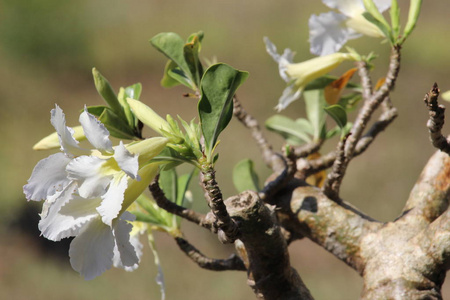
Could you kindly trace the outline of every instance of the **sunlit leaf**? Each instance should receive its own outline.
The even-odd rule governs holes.
[[[334,105],[326,107],[324,109],[335,121],[340,128],[344,128],[347,123],[347,115],[344,109],[339,105]]]
[[[202,79],[201,84],[202,95],[198,105],[198,109],[201,122],[201,126],[205,142],[205,148],[208,161],[211,161],[211,154],[217,142],[219,134],[225,129],[231,119],[233,110],[233,97],[236,90],[248,77],[248,72],[241,71],[237,70],[226,64],[216,64],[207,69]]]
[[[298,122],[291,119],[285,116],[279,115],[275,115],[266,120],[265,124],[266,128],[279,134],[285,138],[289,143],[296,145],[311,142],[311,139],[309,135],[307,135],[311,133],[311,124],[305,119],[306,122]],[[305,124],[309,123],[309,126]]]

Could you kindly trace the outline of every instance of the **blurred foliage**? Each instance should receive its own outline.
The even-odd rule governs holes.
[[[86,57],[90,55],[90,51],[87,36],[89,29],[88,23],[83,20],[83,15],[79,14],[80,8],[87,1],[29,0],[3,0],[0,13],[0,42],[5,53],[14,59],[24,61],[28,64],[37,64],[55,69],[74,68],[86,69]]]

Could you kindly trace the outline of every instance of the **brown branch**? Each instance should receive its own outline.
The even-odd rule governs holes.
[[[243,262],[239,257],[234,254],[227,259],[215,259],[209,258],[202,254],[202,253],[186,240],[180,237],[176,237],[175,239],[180,249],[194,262],[200,267],[204,269],[215,271],[227,271],[231,270],[240,271],[245,271],[246,269]]]
[[[245,252],[244,256],[249,263],[248,270],[248,282],[254,291],[258,299],[270,300],[287,299],[312,299],[311,294],[302,281],[298,274],[290,265],[289,255],[286,242],[279,225],[275,218],[273,210],[266,206],[259,198],[257,193],[248,191],[227,199],[226,204],[230,214],[239,224],[241,234],[237,244],[241,247],[240,252]],[[242,243],[245,250],[242,249]]]
[[[223,243],[232,243],[238,238],[239,234],[239,229],[236,223],[232,220],[227,211],[227,209],[224,203],[221,191],[215,179],[215,171],[212,166],[208,164],[209,165],[203,165],[201,170],[202,176],[202,185],[205,191],[206,195],[211,211],[216,218],[216,221],[214,225],[218,228],[218,236],[219,240]]]
[[[443,152],[438,151],[430,158],[423,170],[418,180],[412,190],[403,210],[401,218],[409,219],[411,224],[414,222],[420,223],[424,226],[437,218],[448,208],[450,201],[450,156]]]
[[[263,160],[268,167],[275,171],[283,170],[283,162],[279,158],[279,157],[273,149],[265,137],[257,120],[252,116],[245,111],[236,96],[234,96],[233,101],[233,114],[243,125],[249,129],[253,138],[259,147],[261,151]]]
[[[363,153],[370,146],[377,136],[380,133],[386,129],[394,120],[397,116],[397,109],[393,107],[382,114],[377,121],[371,127],[367,132],[358,142],[356,146],[355,151],[353,156],[355,157]],[[333,164],[336,158],[336,151],[333,151],[317,159],[304,162],[304,166],[300,171],[304,172],[306,177],[326,169],[330,168]]]
[[[369,99],[372,94],[372,84],[371,79],[369,75],[369,68],[367,62],[363,61],[360,61],[356,63],[358,69],[358,73],[360,77],[361,80],[362,92],[363,99]]]
[[[332,170],[329,173],[322,189],[325,195],[336,202],[340,202],[339,195],[340,186],[344,177],[346,164],[345,163],[345,154],[344,150],[347,138],[347,137],[341,139],[337,146],[336,153],[336,158],[334,161]]]
[[[206,216],[200,214],[194,211],[178,205],[166,198],[165,194],[160,187],[158,182],[159,178],[158,174],[148,187],[157,205],[168,212],[183,218],[187,220],[203,227],[207,229],[211,229],[211,222],[208,222]]]
[[[427,123],[427,126],[429,130],[430,138],[434,147],[450,155],[450,140],[446,140],[448,139],[442,135],[441,131],[443,127],[445,118],[445,107],[442,105],[438,105],[438,98],[440,91],[436,83],[435,83],[429,93],[425,95],[424,101],[429,111],[429,119]]]
[[[297,159],[300,158],[304,158],[311,154],[319,151],[324,141],[325,140],[320,140],[316,142],[312,142],[304,145],[293,147],[294,154]]]

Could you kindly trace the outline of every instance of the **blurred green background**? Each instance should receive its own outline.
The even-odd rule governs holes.
[[[180,114],[186,121],[196,116],[196,101],[182,97],[185,88],[163,89],[159,84],[166,59],[149,45],[148,39],[161,31],[174,31],[184,37],[199,30],[205,31],[202,56],[209,59],[214,57],[239,69],[249,71],[250,77],[238,93],[244,108],[262,122],[275,113],[273,109],[284,87],[275,64],[265,51],[262,38],[267,35],[281,50],[288,47],[296,51],[296,62],[310,58],[307,23],[310,14],[329,11],[320,1],[295,0],[261,1],[148,0],[110,1],[10,0],[0,0],[0,131],[3,141],[0,151],[0,221],[0,299],[160,299],[159,290],[154,280],[156,273],[151,253],[147,246],[140,268],[132,273],[112,269],[93,281],[84,281],[68,264],[67,243],[54,243],[38,238],[36,205],[24,199],[22,188],[36,163],[50,153],[31,151],[32,144],[52,132],[48,114],[56,102],[65,111],[69,126],[77,125],[79,110],[85,105],[95,105],[103,103],[92,84],[91,68],[95,66],[107,77],[115,89],[138,82],[144,84],[141,100],[161,114]],[[342,189],[342,197],[374,217],[384,221],[391,220],[398,215],[423,166],[434,150],[428,141],[426,126],[427,112],[422,101],[424,95],[436,81],[443,91],[450,89],[450,62],[448,36],[449,4],[446,0],[425,1],[417,29],[404,46],[400,77],[391,99],[399,109],[400,116],[363,156],[356,158],[350,167]],[[246,275],[242,272],[216,273],[199,269],[179,251],[174,241],[162,234],[155,234],[165,275],[168,299],[253,299],[253,294],[246,284]],[[311,242],[304,240],[294,243],[290,248],[293,264],[317,299],[357,299],[363,282],[355,272]],[[220,158],[217,167],[218,181],[226,197],[236,193],[231,183],[232,166],[242,158],[254,158],[261,180],[270,173],[257,158],[258,150],[250,140],[250,134],[234,119],[221,137]],[[224,258],[232,251],[232,247],[220,245],[215,237],[186,223],[185,232],[188,239],[208,256]],[[375,61],[374,80],[384,74],[389,53],[388,46],[375,39],[363,38],[348,43],[362,54],[374,50],[380,57]],[[285,112],[287,116],[296,117],[304,114],[303,101],[297,101]],[[207,207],[194,183],[195,209],[205,212]],[[266,133],[278,149],[282,141],[271,133]],[[409,1],[400,1],[404,20]],[[450,283],[444,286],[444,296],[450,296]],[[334,140],[324,150],[334,149]]]

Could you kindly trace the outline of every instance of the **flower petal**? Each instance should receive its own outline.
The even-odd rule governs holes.
[[[103,124],[93,115],[88,112],[86,106],[83,113],[80,116],[79,121],[83,128],[85,135],[94,148],[98,149],[102,152],[108,152],[113,153],[112,143],[109,138],[109,132]]]
[[[391,7],[392,0],[373,0],[374,4],[377,6],[378,10],[382,13],[387,10],[387,9]]]
[[[51,110],[51,123],[55,129],[58,134],[59,140],[61,146],[61,150],[71,157],[86,154],[88,151],[83,149],[78,146],[78,142],[73,136],[74,134],[74,130],[66,126],[65,116],[61,108],[57,105],[54,107],[56,108]]]
[[[33,170],[31,177],[28,179],[28,183],[23,188],[23,190],[27,200],[39,201],[50,197],[60,192],[68,185],[70,181],[67,177],[65,169],[71,159],[62,153],[56,153],[38,162],[38,163]]]
[[[300,98],[301,94],[302,94],[303,88],[299,88],[294,85],[295,84],[291,84],[287,86],[283,92],[281,97],[280,97],[278,105],[274,108],[279,112],[285,109],[289,104],[296,100]]]
[[[340,12],[348,17],[352,17],[358,14],[364,13],[365,9],[363,3],[361,0],[322,0],[322,2],[330,8],[339,10]]]
[[[128,185],[128,178],[123,172],[121,176],[116,176],[111,183],[106,193],[102,197],[103,200],[101,204],[97,209],[98,212],[101,216],[103,222],[107,225],[112,226],[112,220],[116,218],[121,210],[125,191]]]
[[[264,37],[264,41],[266,45],[266,50],[271,57],[278,63],[280,76],[284,81],[289,82],[290,80],[289,76],[286,73],[286,71],[287,65],[293,62],[293,58],[295,54],[295,53],[290,50],[289,48],[285,49],[282,55],[281,56],[277,53],[277,49],[275,45],[266,37]]]
[[[107,169],[108,161],[94,156],[79,156],[81,157],[74,158],[67,166],[66,170],[68,174],[68,178],[77,181],[79,186],[79,193],[81,197],[88,198],[102,196],[105,192],[106,188],[111,181],[113,172],[105,171],[101,169]]]
[[[95,218],[88,223],[83,230],[71,243],[69,252],[70,260],[73,269],[81,274],[86,280],[90,280],[100,275],[105,271],[111,268],[114,253],[113,252],[115,242],[111,227],[108,226],[101,222],[100,218]]]
[[[73,193],[76,191],[76,183],[73,182],[67,187],[55,201],[48,206],[48,211],[41,214],[41,219],[38,226],[43,236],[52,241],[58,241],[64,238],[77,235],[84,225],[98,215],[95,209],[100,203],[100,199],[84,199]]]
[[[309,22],[309,33],[310,49],[311,53],[322,56],[338,52],[349,39],[357,37],[361,35],[355,35],[353,30],[343,26],[346,19],[347,19],[344,15],[333,12],[329,12],[318,15],[311,15]]]
[[[136,234],[133,239],[130,235],[133,226],[121,217],[118,221],[114,228],[113,233],[115,237],[116,244],[115,251],[115,255],[113,261],[114,267],[121,267],[128,271],[131,271],[137,268],[139,263],[139,257],[136,249],[139,249],[141,253],[142,246],[139,241],[138,237]],[[122,216],[125,215],[132,215],[125,211]]]
[[[138,155],[132,155],[125,147],[122,142],[121,140],[120,143],[114,150],[114,158],[121,169],[123,171],[129,176],[133,179],[135,179],[140,180],[138,174],[139,166],[138,159]]]

